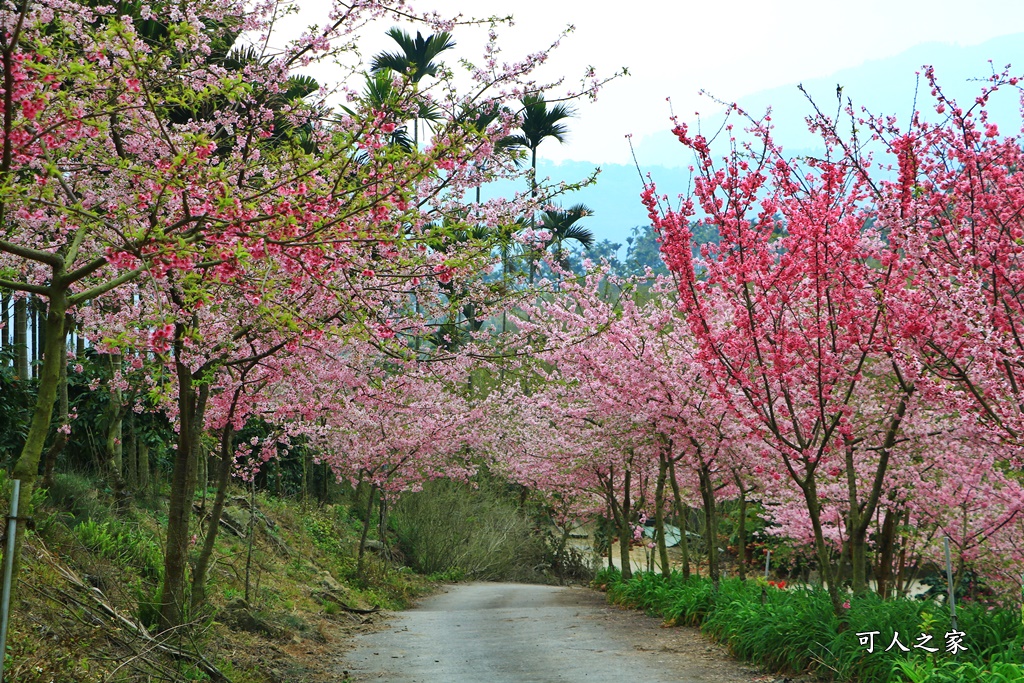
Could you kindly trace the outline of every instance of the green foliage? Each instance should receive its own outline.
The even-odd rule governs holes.
[[[136,567],[144,578],[159,580],[162,575],[163,565],[163,554],[159,545],[153,537],[137,527],[123,526],[116,522],[100,522],[89,520],[76,526],[74,531],[79,540],[91,550],[106,558],[126,566]]]
[[[46,497],[46,490],[37,487],[33,491],[31,500],[27,501],[22,496],[19,501],[19,516],[25,516],[30,515],[33,510],[38,510]],[[13,490],[13,485],[7,471],[0,469],[0,498],[3,502],[4,507],[9,510],[10,496]]]
[[[342,543],[342,536],[335,524],[331,519],[320,516],[310,515],[303,520],[304,528],[316,548],[325,553],[339,557],[351,555],[350,545]]]
[[[626,258],[622,265],[623,275],[643,275],[648,267],[656,274],[668,274],[667,269],[660,256],[660,247],[653,226],[646,225],[632,228],[630,237],[626,237],[627,247]]]
[[[898,661],[893,671],[896,676],[894,680],[903,683],[1024,683],[1024,665],[1002,662],[994,662],[988,665],[979,665],[969,662],[961,662],[953,660],[937,661],[933,659]]]
[[[12,360],[14,355],[13,346],[0,350],[0,466],[5,467],[16,458],[26,439],[31,416],[30,407],[34,399],[34,384],[16,377]]]
[[[484,481],[477,489],[459,482],[440,480],[428,484],[422,492],[404,496],[395,508],[391,520],[401,550],[412,567],[423,574],[434,575],[460,570],[466,577],[480,580],[521,579],[534,577],[537,565],[542,563],[545,550],[543,539],[533,535],[531,522],[499,486]]]
[[[763,603],[760,583],[723,580],[716,591],[709,580],[693,577],[686,582],[675,572],[668,580],[658,574],[638,573],[629,581],[622,581],[620,572],[605,569],[599,572],[594,584],[608,587],[609,601],[660,615],[671,623],[696,625],[726,645],[735,655],[781,672],[794,673],[809,671],[828,680],[870,683],[898,680],[910,683],[951,683],[955,681],[1024,681],[1024,632],[1017,612],[974,604],[957,611],[967,650],[955,656],[945,651],[945,634],[950,628],[949,609],[933,600],[899,599],[885,601],[874,594],[849,597],[850,607],[837,619],[824,589],[768,589]],[[940,648],[934,655],[913,647],[920,633],[931,634],[930,646]],[[867,652],[857,634],[876,630],[873,652]],[[900,633],[900,642],[912,650],[907,654],[895,647],[886,652],[896,631]]]
[[[49,502],[54,507],[64,510],[73,515],[75,523],[80,523],[88,520],[105,521],[111,517],[111,508],[99,499],[97,490],[99,485],[93,478],[82,474],[71,472],[54,473],[48,493]]]

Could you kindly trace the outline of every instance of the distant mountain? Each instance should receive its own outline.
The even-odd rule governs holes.
[[[843,103],[849,96],[857,109],[863,106],[873,113],[894,115],[905,122],[913,109],[916,85],[918,108],[930,111],[931,98],[922,65],[934,66],[942,91],[969,105],[977,95],[981,84],[975,80],[991,75],[993,67],[998,71],[1008,64],[1014,64],[1018,73],[1024,74],[1024,32],[993,39],[979,45],[961,46],[938,43],[922,44],[896,56],[867,62],[857,67],[841,70],[827,77],[803,81],[805,88],[824,113],[834,115],[836,111],[836,85],[842,85]],[[806,128],[805,117],[814,111],[795,83],[756,93],[738,100],[738,104],[752,115],[759,116],[771,107],[776,139],[795,154],[816,148],[816,141]],[[685,167],[689,157],[678,153],[678,143],[667,127],[664,132],[642,138],[636,145],[637,157],[642,164]],[[990,104],[989,111],[998,120],[1019,122],[1017,93],[1008,90]],[[721,116],[712,113],[703,124],[704,131],[714,131],[721,122]],[[726,99],[729,93],[712,93]],[[919,83],[916,72],[922,72]],[[691,129],[698,124],[690,121]]]
[[[804,87],[825,113],[836,113],[836,84],[843,86],[843,103],[849,96],[856,107],[866,106],[874,114],[893,114],[905,122],[914,106],[916,75],[925,63],[934,66],[943,91],[965,105],[972,103],[981,84],[971,79],[983,78],[1011,63],[1018,65],[1018,72],[1024,74],[1024,33],[996,38],[979,45],[963,46],[934,43],[921,45],[894,57],[868,62],[858,67],[842,70],[831,76],[804,81]],[[623,244],[620,256],[625,254],[625,240],[633,226],[647,224],[648,218],[639,198],[644,184],[635,166],[602,163],[597,183],[563,199],[565,206],[582,201],[596,212],[583,223],[598,237]],[[805,117],[814,110],[794,84],[760,92],[739,100],[739,105],[752,114],[761,115],[771,106],[776,139],[788,153],[799,155],[819,152],[814,136],[807,131]],[[664,132],[643,137],[636,145],[636,156],[644,173],[650,173],[660,192],[673,197],[687,190],[691,157],[666,127]],[[588,176],[598,164],[571,160],[558,164],[539,160],[538,176],[550,176],[552,180],[578,181]],[[994,121],[1010,124],[1015,131],[1020,124],[1017,93],[1007,91],[987,107]],[[922,75],[916,101],[920,109],[931,111],[931,96]],[[484,197],[511,193],[516,188],[509,183],[494,183],[485,188]],[[721,113],[709,115],[703,124],[704,130],[715,130],[721,122]]]

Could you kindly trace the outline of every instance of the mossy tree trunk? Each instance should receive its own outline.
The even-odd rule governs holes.
[[[45,322],[49,330],[40,373],[36,403],[25,444],[12,472],[12,478],[21,480],[21,499],[28,502],[32,499],[44,446],[50,427],[50,423],[60,380],[60,369],[66,360],[63,346],[65,318],[67,299],[59,281],[50,290],[50,303]],[[14,571],[12,579],[17,577],[20,566],[20,552],[25,530],[25,520],[30,512],[26,509],[25,514],[19,513],[17,524],[16,543],[14,555]]]
[[[105,450],[105,468],[109,484],[113,492],[116,508],[122,512],[127,506],[126,486],[123,474],[124,470],[123,457],[123,420],[125,409],[121,390],[115,386],[115,379],[122,366],[122,358],[120,354],[108,354],[106,360],[110,377],[110,381],[107,410],[105,411],[106,425]]]
[[[66,446],[70,429],[69,418],[69,406],[67,364],[66,360],[60,364],[58,383],[58,421],[60,426],[43,458],[43,475],[42,486],[48,489],[52,484],[52,476],[56,461],[60,454]],[[73,316],[67,315],[65,319],[64,340],[64,351],[66,351],[67,343],[67,338],[74,326]]]

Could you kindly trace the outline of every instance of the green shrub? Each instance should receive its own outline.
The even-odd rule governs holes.
[[[594,582],[608,587],[609,600],[660,615],[673,623],[697,625],[727,646],[735,655],[781,672],[794,673],[809,671],[829,680],[880,683],[897,680],[909,683],[1008,682],[1024,683],[1024,632],[1017,612],[973,603],[958,609],[958,629],[966,634],[963,641],[968,649],[954,656],[945,651],[950,621],[948,608],[933,600],[897,599],[884,601],[873,593],[849,598],[850,607],[837,619],[825,590],[768,588],[763,604],[759,583],[724,579],[716,591],[709,580],[693,577],[686,581],[676,573],[669,578],[641,572],[624,582],[617,570],[602,570]],[[933,655],[913,647],[922,632],[932,636],[929,646],[939,648]],[[873,653],[860,643],[859,633],[876,631]],[[895,631],[901,643],[912,650],[906,653],[890,645]]]
[[[987,665],[979,665],[969,662],[959,662],[954,660],[936,661],[932,659],[898,661],[892,672],[898,677],[894,680],[905,683],[1024,683],[1024,665],[1005,662],[993,662]]]
[[[537,566],[543,562],[545,548],[543,539],[532,535],[532,523],[498,487],[484,484],[475,489],[467,484],[445,480],[430,482],[421,492],[403,496],[395,507],[391,520],[400,549],[411,566],[420,573],[429,575],[461,570],[469,578],[485,580],[508,579],[528,580],[537,576]]]
[[[122,527],[114,522],[98,522],[90,520],[76,526],[74,531],[79,540],[89,549],[106,558],[126,566],[135,567],[142,576],[157,581],[162,576],[163,562],[163,553],[159,545],[153,537],[136,527]]]
[[[93,479],[85,475],[71,472],[53,473],[51,485],[48,491],[48,498],[53,506],[70,512],[78,524],[89,520],[104,521],[111,519],[111,511],[109,506],[102,503],[97,496],[98,486]]]
[[[342,542],[342,535],[333,520],[320,515],[311,514],[303,519],[303,526],[315,546],[321,551],[335,557],[347,557],[352,555],[351,546]]]

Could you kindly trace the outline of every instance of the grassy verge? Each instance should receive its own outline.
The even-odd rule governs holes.
[[[723,580],[716,592],[708,579],[692,577],[686,582],[677,573],[668,578],[643,572],[624,582],[617,570],[605,570],[600,571],[594,583],[608,591],[609,601],[628,607],[642,609],[671,623],[697,626],[728,646],[736,656],[787,674],[812,673],[822,680],[861,683],[905,682],[910,683],[1024,683],[1024,630],[1019,612],[976,604],[958,608],[958,623],[966,649],[953,656],[947,650],[950,621],[948,608],[933,600],[899,599],[884,601],[873,594],[849,598],[850,607],[839,619],[833,613],[825,590],[764,588],[755,581]],[[892,639],[898,631],[900,642],[911,651],[905,653]],[[861,641],[870,639],[873,631],[873,652]],[[937,648],[937,652],[928,652],[923,647]],[[922,634],[932,637],[923,643]]]
[[[361,522],[352,518],[346,504],[320,506],[258,493],[256,499],[251,554],[248,533],[251,506],[241,490],[229,497],[225,525],[220,530],[204,603],[192,611],[187,629],[152,640],[156,619],[166,521],[166,501],[158,496],[115,514],[95,477],[58,473],[50,492],[38,496],[34,512],[35,528],[25,536],[24,569],[15,594],[4,679],[23,683],[111,683],[209,681],[212,677],[194,657],[176,657],[171,650],[198,653],[233,683],[317,683],[339,680],[331,668],[341,642],[355,632],[371,628],[375,609],[400,609],[434,587],[430,579],[371,554],[363,577],[357,577],[355,556]],[[205,526],[196,525],[194,553],[198,553]],[[7,503],[0,485],[0,505]]]

